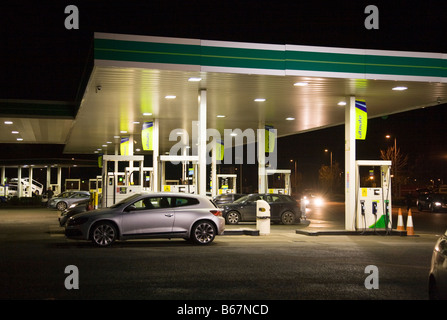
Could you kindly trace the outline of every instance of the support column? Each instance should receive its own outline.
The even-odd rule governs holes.
[[[351,231],[355,231],[355,218],[356,214],[355,209],[356,175],[355,165],[356,155],[355,125],[355,97],[351,95],[349,104],[345,110],[345,229]]]
[[[159,192],[160,190],[159,169],[159,120],[154,118],[153,123],[153,181],[151,181],[152,186],[152,190],[155,192]]]
[[[29,182],[28,189],[28,196],[31,197],[32,197],[32,193],[33,189],[32,191],[33,174],[33,167],[29,166],[29,171],[28,178]]]
[[[62,187],[61,183],[62,179],[62,170],[61,166],[58,166],[57,169],[57,184],[58,188],[57,192],[60,193],[62,192]]]
[[[257,132],[258,165],[258,193],[267,193],[267,183],[266,170],[265,147],[265,123],[261,121],[259,124],[259,128]]]
[[[17,195],[19,198],[22,197],[22,186],[21,182],[22,178],[22,168],[20,165],[18,168],[18,174],[17,191]]]
[[[211,189],[213,197],[217,195],[218,184],[217,177],[217,164],[216,166],[217,160],[217,142],[214,138],[213,143],[212,153],[211,164],[211,175],[212,189]]]
[[[6,173],[6,167],[4,166],[2,166],[1,171],[1,178],[0,185],[5,185]]]
[[[207,118],[207,92],[203,88],[200,92],[200,100],[198,118],[199,122],[198,135],[198,194],[205,196],[206,194],[206,146],[206,140]]]
[[[47,166],[46,179],[46,186],[45,190],[47,191],[51,184],[51,166]]]

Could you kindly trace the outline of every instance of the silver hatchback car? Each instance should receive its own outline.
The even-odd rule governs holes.
[[[65,234],[67,238],[86,240],[90,240],[98,246],[108,246],[117,240],[152,238],[182,238],[189,239],[194,243],[203,245],[211,243],[217,235],[221,235],[225,228],[225,222],[222,216],[221,209],[217,208],[209,199],[203,196],[181,193],[170,193],[163,192],[159,193],[136,194],[110,207],[82,213],[70,217],[65,226]]]

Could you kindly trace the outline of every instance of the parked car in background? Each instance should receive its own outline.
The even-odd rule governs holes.
[[[231,203],[244,196],[244,194],[236,193],[229,193],[225,194],[221,194],[214,197],[213,200],[214,201],[216,205],[221,205],[227,203]]]
[[[62,211],[66,209],[72,204],[75,202],[82,200],[89,199],[91,194],[87,191],[66,191],[52,198],[48,201],[48,207],[51,208],[55,208],[59,210],[60,211]]]
[[[255,193],[246,195],[238,199],[232,203],[229,203],[221,205],[223,212],[223,216],[228,224],[237,224],[240,222],[245,222],[256,221],[256,200],[265,200],[270,206],[270,220],[274,222],[279,222],[285,224],[293,224],[300,216],[300,209],[295,199],[290,196],[282,194],[259,194]]]
[[[225,227],[225,222],[222,216],[222,211],[210,200],[205,196],[181,193],[163,193],[146,193],[133,195],[110,207],[77,214],[69,218],[65,226],[65,234],[67,238],[93,241],[98,246],[109,246],[117,240],[157,238],[183,238],[188,239],[197,244],[204,245],[211,243],[217,235],[223,234]]]
[[[428,286],[429,292],[429,299],[434,300],[447,300],[447,263],[446,265],[447,257],[447,232],[438,239],[433,251],[430,270],[429,275],[429,282]]]
[[[438,212],[447,210],[447,194],[435,193],[429,193],[427,194],[422,194],[418,197],[417,202],[417,207],[419,211],[430,210],[428,211],[434,212]]]

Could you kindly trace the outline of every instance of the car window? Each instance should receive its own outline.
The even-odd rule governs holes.
[[[72,192],[65,192],[61,194],[57,197],[66,198],[67,198],[71,196],[72,194]]]
[[[267,200],[268,198],[267,202],[282,202],[282,200],[279,196],[273,195],[269,195],[268,197],[267,195]]]
[[[130,205],[134,210],[146,210],[163,208],[167,208],[171,207],[172,198],[168,197],[147,197],[137,201]]]
[[[240,198],[233,202],[236,203],[241,203],[247,200],[249,197],[250,196],[246,195]]]
[[[281,195],[283,196],[279,196],[281,197],[281,201],[286,202],[292,202],[292,203],[296,201],[291,197],[289,196]]]
[[[193,205],[199,204],[199,200],[195,198],[185,197],[178,197],[174,199],[176,200],[175,201],[174,206],[177,207]]]
[[[260,195],[252,195],[249,199],[249,200],[254,202],[258,200],[263,200],[263,197]]]
[[[85,198],[89,196],[83,193],[75,193],[77,194],[73,194],[72,198]]]

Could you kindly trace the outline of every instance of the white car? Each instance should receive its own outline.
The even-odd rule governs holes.
[[[437,300],[441,299],[443,300],[447,299],[447,230],[446,233],[438,239],[433,251],[430,270],[429,275],[429,299],[433,300]]]

